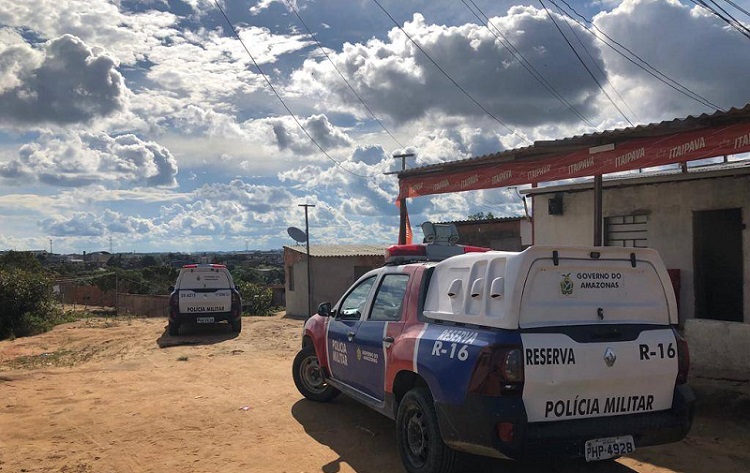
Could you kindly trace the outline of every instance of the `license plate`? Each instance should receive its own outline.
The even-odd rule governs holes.
[[[215,322],[215,318],[213,317],[197,317],[196,320],[197,323],[213,323]]]
[[[585,443],[585,458],[587,462],[603,460],[629,454],[635,451],[635,445],[632,435],[625,436],[594,439],[590,440]]]

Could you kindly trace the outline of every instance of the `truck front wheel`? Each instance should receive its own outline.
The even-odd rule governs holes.
[[[293,378],[296,386],[300,393],[308,399],[319,402],[326,402],[331,400],[338,395],[340,391],[327,383],[325,379],[313,346],[309,344],[301,350],[295,357],[293,364]]]
[[[456,464],[456,452],[445,445],[440,434],[437,416],[432,397],[429,390],[425,388],[415,388],[406,393],[398,407],[396,422],[396,433],[398,449],[404,465],[409,473],[425,473],[429,472],[448,473],[454,471]]]

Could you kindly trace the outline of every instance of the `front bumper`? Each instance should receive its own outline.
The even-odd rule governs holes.
[[[692,425],[695,397],[691,388],[685,384],[675,387],[672,409],[647,413],[550,422],[532,423],[527,422],[523,401],[519,398],[497,398],[471,395],[462,405],[436,404],[442,436],[446,444],[455,449],[481,455],[512,458],[518,460],[539,460],[551,458],[579,458],[584,456],[584,444],[589,439],[632,435],[637,448],[680,441],[687,435]],[[513,423],[513,438],[509,441],[502,441],[498,434],[497,425],[502,422]]]

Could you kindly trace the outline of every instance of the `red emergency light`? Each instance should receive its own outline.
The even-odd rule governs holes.
[[[226,268],[226,265],[220,264],[186,264],[188,265],[183,265],[183,269],[192,269],[201,267],[220,268]]]
[[[385,263],[389,265],[404,264],[409,262],[428,261],[441,261],[455,255],[476,252],[486,252],[491,250],[489,248],[474,246],[454,245],[432,244],[412,244],[410,245],[392,245],[385,250]]]

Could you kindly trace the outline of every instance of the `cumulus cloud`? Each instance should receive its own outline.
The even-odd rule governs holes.
[[[507,123],[525,126],[553,121],[574,122],[578,120],[566,107],[548,94],[485,26],[473,24],[450,26],[428,24],[420,14],[414,14],[412,21],[404,23],[404,29],[457,83],[461,85],[487,109]],[[332,59],[368,104],[379,113],[385,113],[400,123],[424,117],[430,111],[457,116],[484,116],[484,112],[459,91],[401,31],[394,28],[389,32],[388,41],[372,39],[363,44],[344,44],[341,53],[331,55]],[[531,7],[512,7],[505,16],[493,18],[492,23],[501,30],[530,63],[534,64],[555,88],[583,113],[592,113],[598,89],[583,69],[577,66],[575,58],[544,12]],[[310,59],[294,76],[295,85],[300,89],[312,89],[331,102],[347,109],[360,108],[329,62]],[[591,50],[595,50],[591,37],[579,31],[580,38]],[[601,58],[596,58],[602,67]]]
[[[72,134],[63,135],[44,135],[36,142],[23,145],[19,151],[19,157],[7,163],[0,164],[0,176],[9,179],[27,179],[52,185],[69,186],[80,186],[101,183],[119,184],[124,183],[139,186],[176,186],[175,177],[178,171],[176,160],[166,148],[154,142],[144,141],[133,135],[125,135],[114,137],[101,133],[94,134],[90,133]]]
[[[269,119],[278,148],[282,150],[288,149],[299,153],[310,154],[318,151],[317,147],[290,117],[274,119]],[[300,121],[310,135],[323,149],[328,150],[352,145],[353,141],[344,131],[337,127],[333,126],[325,115],[319,114]]]
[[[675,0],[626,0],[612,10],[599,13],[594,19],[594,24],[609,36],[625,45],[658,70],[714,103],[724,108],[741,107],[750,101],[750,83],[746,79],[750,73],[750,50],[747,46],[747,38],[698,6],[686,6]],[[615,84],[631,106],[643,115],[657,119],[667,119],[711,109],[687,97],[638,68],[622,56],[603,46],[602,54]]]
[[[46,43],[43,52],[39,52],[26,45],[17,44],[0,51],[0,63],[4,72],[0,77],[0,120],[13,125],[51,123],[61,125],[88,121],[96,117],[108,115],[123,108],[126,88],[122,77],[118,71],[116,61],[99,48],[91,48],[75,36],[65,35]]]

